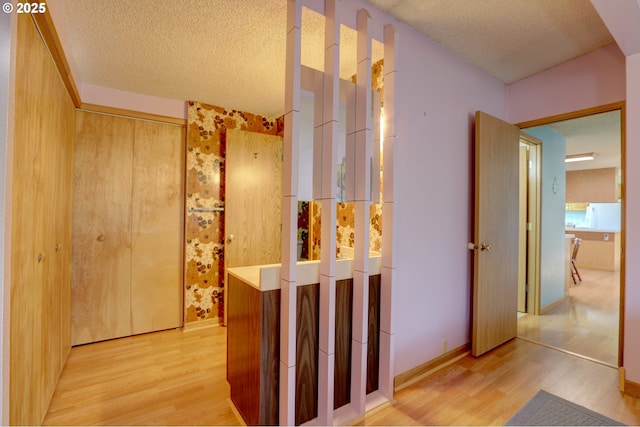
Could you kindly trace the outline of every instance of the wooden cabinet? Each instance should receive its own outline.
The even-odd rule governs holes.
[[[618,189],[617,168],[603,168],[597,169],[570,171],[566,171],[566,203],[573,203],[588,202],[595,203],[600,203],[617,202],[619,196]]]
[[[620,232],[572,230],[570,232],[582,240],[576,260],[576,264],[579,268],[583,268],[610,271],[619,271],[620,267],[621,246],[620,243]]]
[[[180,127],[86,112],[78,112],[74,163],[73,262],[72,305],[72,341],[74,345],[181,326],[182,321],[182,253],[184,142],[184,130]]]
[[[9,382],[3,396],[6,403],[6,415],[10,425],[41,425],[70,349],[70,317],[69,300],[71,281],[71,180],[75,109],[49,53],[44,45],[31,16],[21,14],[16,17],[15,40],[15,97],[8,102],[9,111],[13,111],[13,134],[9,133],[7,141],[7,208],[10,212],[7,223],[11,228],[5,235],[7,264],[4,272],[11,295],[5,295],[4,304],[10,308],[5,314],[5,327],[5,339],[9,340],[3,359],[8,370],[3,372],[3,379]]]

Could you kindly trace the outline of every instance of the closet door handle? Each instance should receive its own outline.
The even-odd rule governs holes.
[[[105,241],[105,236],[101,234],[97,237],[97,241],[101,242]]]

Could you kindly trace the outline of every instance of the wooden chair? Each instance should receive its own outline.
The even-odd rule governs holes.
[[[571,259],[571,275],[574,285],[577,285],[576,275],[580,282],[582,281],[579,272],[575,263],[578,255],[578,253],[582,239],[580,238],[574,238],[574,244]]]

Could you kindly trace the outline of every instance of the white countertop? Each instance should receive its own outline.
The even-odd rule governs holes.
[[[269,264],[264,265],[241,267],[236,267],[227,269],[228,273],[240,279],[261,291],[266,291],[280,289],[280,274],[281,264]],[[301,261],[297,262],[296,275],[296,283],[301,286],[320,282],[320,260],[314,260],[312,261]],[[353,259],[338,259],[336,262],[336,280],[340,280],[353,278]],[[372,275],[380,274],[382,262],[380,255],[369,257],[369,274]]]
[[[578,227],[574,228],[566,228],[566,232],[568,233],[573,232],[591,232],[618,233],[621,231],[619,230],[604,229],[592,228],[583,228]]]

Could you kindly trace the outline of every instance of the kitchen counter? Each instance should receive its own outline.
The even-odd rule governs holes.
[[[610,271],[619,271],[620,265],[620,230],[585,228],[567,228],[565,233],[571,233],[582,240],[576,261],[578,268],[583,268]],[[573,244],[571,249],[573,251]]]
[[[620,231],[621,230],[606,229],[594,228],[580,227],[576,227],[574,228],[566,228],[566,232],[568,233],[572,233],[576,231],[581,232],[593,232],[612,233],[619,233]]]

